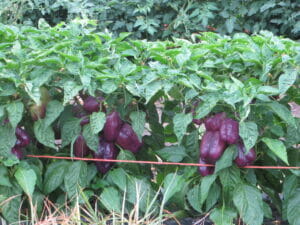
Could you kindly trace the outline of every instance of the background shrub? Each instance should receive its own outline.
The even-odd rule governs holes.
[[[299,39],[300,35],[300,2],[296,0],[234,0],[216,1],[208,0],[204,1],[188,0],[149,0],[145,1],[137,0],[31,0],[24,1],[18,0],[4,0],[0,5],[0,21],[4,23],[24,23],[37,25],[39,18],[44,17],[50,25],[54,25],[62,21],[69,21],[77,17],[94,19],[98,20],[98,29],[102,30],[106,27],[116,35],[122,32],[133,32],[133,38],[144,38],[152,40],[169,38],[174,37],[182,37],[189,38],[191,33],[196,33],[204,31],[214,31],[224,34],[231,34],[237,32],[253,33],[262,30],[269,30],[276,34],[287,36],[294,39]]]

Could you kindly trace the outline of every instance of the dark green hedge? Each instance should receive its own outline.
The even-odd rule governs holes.
[[[39,18],[44,17],[50,25],[54,25],[61,21],[68,21],[77,17],[84,17],[98,20],[98,26],[100,30],[107,28],[116,34],[126,31],[133,32],[133,38],[146,38],[151,40],[162,39],[173,37],[190,37],[190,33],[197,33],[203,31],[214,31],[224,34],[230,34],[236,32],[241,32],[252,33],[261,30],[268,30],[278,35],[283,35],[295,39],[300,39],[300,0],[225,0],[221,1],[209,0],[204,1],[188,0],[96,0],[79,0],[75,1],[59,0],[30,0],[26,1],[16,0],[4,0],[0,5],[0,22],[7,23],[27,23],[37,25]]]

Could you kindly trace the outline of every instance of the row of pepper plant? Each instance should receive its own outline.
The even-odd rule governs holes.
[[[18,221],[20,204],[28,209],[31,203],[37,206],[37,213],[41,212],[45,197],[58,204],[63,204],[66,195],[70,201],[81,193],[92,202],[99,202],[101,208],[109,211],[122,212],[124,195],[127,213],[136,205],[138,195],[139,208],[141,216],[150,204],[154,209],[162,205],[171,212],[185,212],[185,216],[200,216],[208,212],[214,224],[231,224],[238,216],[248,225],[258,225],[275,214],[295,225],[300,221],[300,174],[298,170],[245,169],[237,166],[251,163],[260,166],[300,166],[299,150],[300,130],[300,120],[291,114],[290,102],[300,103],[299,78],[300,44],[289,39],[278,37],[267,31],[251,36],[241,33],[229,37],[207,32],[192,36],[190,41],[176,38],[172,41],[158,41],[130,40],[130,33],[123,33],[115,39],[109,32],[97,32],[93,21],[77,20],[67,24],[62,23],[53,27],[40,20],[39,27],[0,25],[0,214],[10,223]],[[30,158],[25,155],[78,156],[100,158],[197,163],[202,159],[215,164],[215,168],[203,172],[203,168],[140,164],[110,163]],[[208,121],[219,115],[226,115],[228,125],[233,121],[234,125],[212,131]],[[253,152],[255,156],[240,165],[237,157]],[[199,147],[205,144],[208,152],[200,154]],[[221,153],[210,153],[218,148]],[[223,131],[223,143],[219,138]]]

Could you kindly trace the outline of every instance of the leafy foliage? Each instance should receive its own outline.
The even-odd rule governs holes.
[[[254,146],[258,155],[256,163],[260,165],[299,165],[299,135],[290,140],[286,137],[300,129],[299,119],[292,116],[288,103],[299,96],[299,74],[300,44],[289,39],[277,37],[268,31],[252,36],[242,33],[235,34],[232,38],[209,32],[195,35],[191,41],[180,39],[153,42],[129,39],[126,32],[116,38],[110,33],[97,32],[93,22],[85,20],[76,20],[69,24],[62,23],[52,28],[41,20],[38,28],[27,26],[11,26],[0,24],[0,139],[2,144],[0,148],[0,203],[2,216],[11,223],[17,220],[14,206],[20,203],[22,195],[26,194],[34,199],[47,195],[59,203],[65,192],[70,200],[83,190],[88,189],[91,202],[97,202],[102,209],[119,211],[123,203],[129,211],[137,207],[142,215],[149,205],[157,212],[157,207],[161,204],[172,210],[194,210],[199,213],[212,210],[211,219],[219,225],[223,218],[229,225],[238,213],[247,224],[262,224],[264,216],[269,217],[268,204],[286,210],[282,212],[291,224],[298,220],[298,213],[299,193],[299,172],[291,170],[247,170],[236,167],[232,161],[235,157],[236,149],[230,145],[219,160],[214,174],[201,178],[196,168],[188,167],[155,166],[131,164],[115,164],[106,175],[98,174],[94,163],[76,161],[34,160],[28,157],[19,161],[10,151],[16,142],[15,127],[21,127],[31,135],[31,144],[24,150],[27,154],[71,156],[75,139],[82,134],[92,152],[97,150],[106,115],[114,110],[120,113],[122,121],[132,125],[144,145],[136,154],[118,147],[118,159],[187,162],[197,163],[199,158],[199,140],[203,136],[204,126],[195,126],[191,120],[226,111],[227,116],[239,121],[240,133],[248,149]],[[82,106],[82,100],[87,96],[101,97],[106,111],[86,115],[92,122],[83,126],[72,110],[76,106]],[[30,106],[42,103],[41,87],[48,89],[50,99],[46,104],[46,117],[33,121],[30,112]],[[10,202],[2,206],[2,199],[7,199],[15,195],[19,196]],[[262,192],[269,196],[270,201],[263,201]],[[152,169],[158,173],[153,179]],[[287,79],[287,74],[292,74],[291,79]],[[284,199],[278,197],[282,191]],[[160,197],[154,197],[157,191]]]

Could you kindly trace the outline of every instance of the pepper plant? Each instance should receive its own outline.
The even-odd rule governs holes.
[[[300,44],[289,39],[281,38],[267,32],[252,36],[242,33],[229,37],[208,32],[192,36],[190,41],[176,38],[172,41],[156,41],[130,40],[130,33],[122,33],[116,39],[109,33],[96,32],[92,21],[76,20],[68,24],[61,23],[53,28],[41,20],[38,27],[0,25],[0,213],[10,223],[18,220],[20,202],[25,198],[24,208],[30,208],[30,201],[40,209],[46,196],[59,205],[66,195],[71,202],[82,192],[91,203],[100,202],[100,207],[109,211],[121,212],[123,203],[128,213],[138,203],[141,216],[150,204],[158,215],[158,206],[162,205],[173,212],[183,212],[194,216],[209,212],[211,220],[216,224],[231,224],[239,216],[246,224],[255,225],[263,224],[264,218],[272,218],[272,213],[278,213],[291,224],[297,224],[299,220],[300,186],[298,170],[247,169],[238,167],[235,162],[241,148],[246,153],[255,150],[256,158],[253,165],[299,166],[300,119],[292,116],[288,102],[300,103],[299,78]],[[215,168],[212,174],[202,177],[196,167],[182,167],[166,165],[128,164],[124,163],[108,164],[80,161],[30,158],[25,155],[76,156],[119,159],[197,163],[200,157],[200,143],[206,129],[201,121],[221,112],[226,113],[229,122],[235,120],[238,124],[238,138],[233,139],[225,131],[226,147],[215,161]],[[21,155],[12,150],[22,140],[15,130],[26,132],[30,138],[29,145],[21,147]],[[112,155],[106,155],[106,149],[114,149]],[[244,145],[232,143],[238,139]]]

